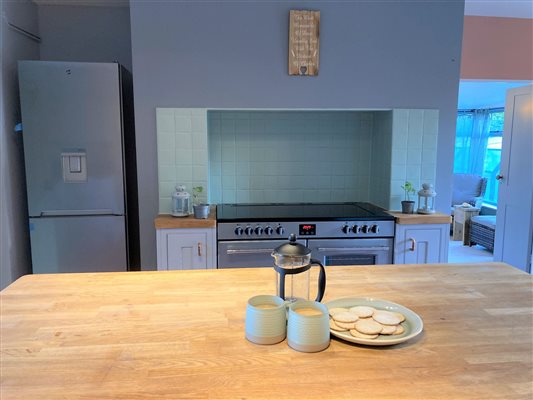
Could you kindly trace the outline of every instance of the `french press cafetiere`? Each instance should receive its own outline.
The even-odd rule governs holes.
[[[274,268],[276,272],[276,287],[277,295],[287,301],[293,302],[300,299],[309,300],[310,284],[310,271],[313,265],[319,266],[320,270],[318,280],[318,293],[315,301],[321,301],[325,292],[326,280],[325,270],[323,265],[319,261],[311,259],[311,250],[305,246],[296,242],[296,235],[291,234],[289,238],[289,242],[281,245],[274,250],[271,255],[274,259]]]

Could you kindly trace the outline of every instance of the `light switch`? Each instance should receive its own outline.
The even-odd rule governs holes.
[[[69,167],[70,173],[81,173],[81,157],[79,156],[69,156]]]

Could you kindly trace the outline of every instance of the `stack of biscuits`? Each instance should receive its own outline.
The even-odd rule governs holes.
[[[382,335],[399,335],[404,333],[404,327],[400,324],[405,320],[405,316],[401,313],[383,310],[379,310],[368,306],[357,306],[349,308],[333,308],[329,309],[330,321],[330,329],[340,332],[349,332],[353,336],[357,338],[368,339],[375,339]]]

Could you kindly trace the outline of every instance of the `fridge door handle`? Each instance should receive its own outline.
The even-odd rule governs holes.
[[[72,216],[92,216],[111,215],[115,215],[111,209],[88,209],[84,210],[49,210],[41,211],[40,216],[43,217]]]

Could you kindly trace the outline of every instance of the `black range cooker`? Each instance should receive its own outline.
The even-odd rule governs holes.
[[[369,203],[360,202],[348,203],[284,203],[262,204],[222,204],[217,206],[217,230],[218,268],[263,267],[270,267],[274,264],[271,255],[274,248],[287,241],[290,234],[296,234],[300,242],[311,249],[313,258],[320,260],[324,265],[368,265],[391,264],[393,255],[394,217],[381,208]]]

